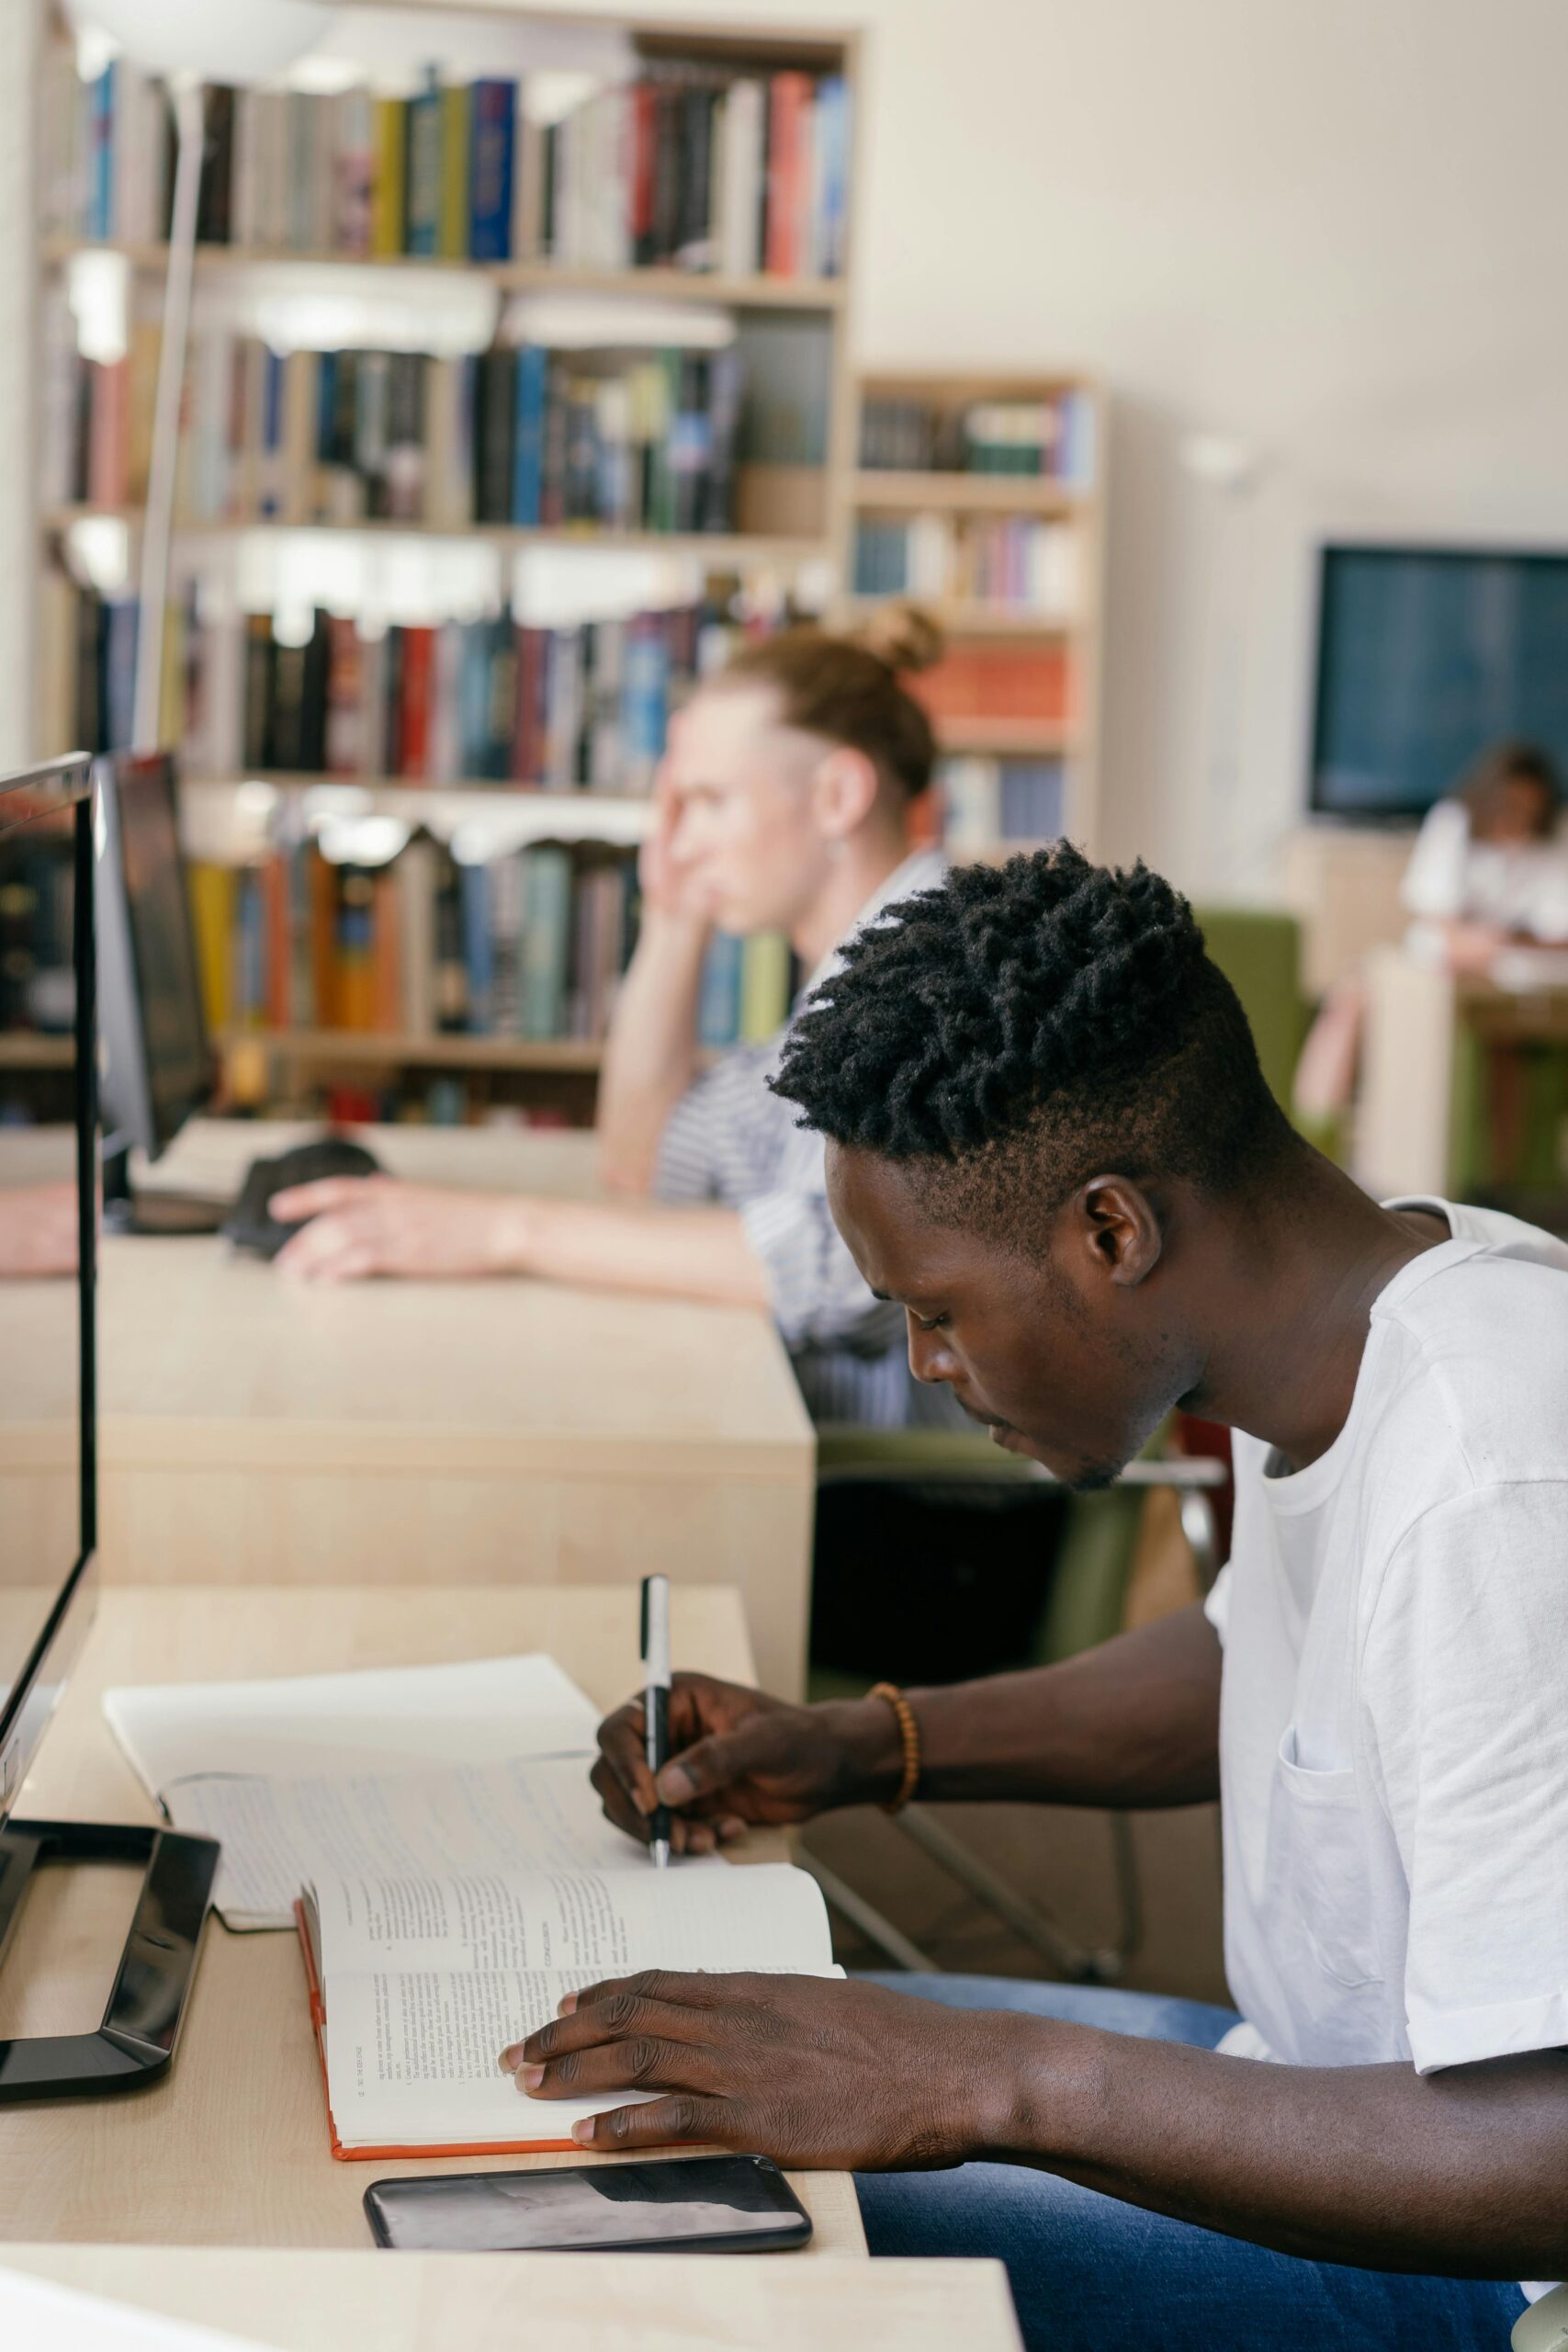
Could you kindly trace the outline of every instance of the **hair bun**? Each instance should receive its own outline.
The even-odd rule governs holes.
[[[896,600],[877,607],[852,634],[852,640],[886,665],[894,674],[920,673],[933,666],[942,657],[944,648],[943,633],[934,619],[918,605]]]

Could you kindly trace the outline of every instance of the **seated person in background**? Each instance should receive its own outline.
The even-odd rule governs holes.
[[[1502,742],[1483,756],[1455,792],[1434,804],[1424,821],[1401,883],[1401,902],[1415,918],[1405,936],[1409,953],[1462,975],[1485,974],[1501,949],[1518,943],[1568,946],[1568,846],[1556,831],[1562,792],[1555,769],[1544,752],[1526,742]],[[1365,975],[1358,968],[1331,986],[1303,1048],[1292,1089],[1296,1111],[1308,1124],[1337,1119],[1352,1102],[1367,1003]],[[1509,1064],[1494,1054],[1490,1116],[1501,1135],[1516,1127],[1520,1114]]]
[[[1292,1130],[1263,1082],[1244,1013],[1180,898],[1144,868],[1109,873],[1067,848],[966,870],[863,934],[793,1033],[777,1085],[827,1138],[831,1207],[868,1284],[906,1313],[910,1365],[996,1436],[1079,1488],[1104,1486],[1178,1404],[1237,1430],[1234,1555],[1208,1600],[1051,1668],[911,1693],[914,1771],[883,1696],[802,1708],[695,1676],[677,1676],[662,1798],[688,1850],[845,1804],[902,1797],[1155,1807],[1221,1801],[1226,1957],[1236,2011],[1132,1992],[948,1976],[881,1982],[657,1973],[585,1990],[502,2057],[535,2098],[636,2086],[657,2097],[573,2127],[581,2143],[615,2151],[693,2139],[856,2171],[872,2252],[1004,2258],[1030,2346],[1079,2352],[1133,2345],[1500,2350],[1535,2283],[1568,2275],[1568,1248],[1510,1217],[1431,1199],[1377,1204]],[[604,1724],[594,1777],[612,1819],[642,1837],[654,1799],[636,1702]]]
[[[1562,791],[1555,769],[1544,752],[1525,742],[1503,742],[1483,755],[1455,792],[1436,804],[1426,817],[1400,888],[1403,903],[1416,919],[1408,937],[1411,948],[1463,973],[1483,973],[1500,948],[1515,941],[1568,944],[1568,845],[1557,834]]]
[[[598,1108],[604,1174],[625,1205],[433,1190],[383,1178],[315,1183],[276,1195],[272,1209],[281,1220],[311,1219],[276,1261],[287,1272],[329,1281],[378,1274],[440,1276],[513,1272],[604,1286],[768,1306],[792,1355],[807,1404],[818,1418],[889,1424],[945,1415],[908,1376],[897,1312],[872,1296],[833,1226],[825,1197],[823,1138],[799,1130],[792,1107],[769,1091],[784,1039],[734,1050],[699,1075],[697,1022],[703,965],[715,927],[735,933],[784,931],[812,983],[828,974],[842,940],[895,898],[941,882],[940,854],[907,852],[908,808],[930,785],[936,749],[929,718],[899,681],[940,654],[939,633],[917,610],[893,605],[852,639],[802,627],[750,646],[700,690],[677,720],[655,798],[654,831],[641,855],[642,923],[636,951],[616,1001],[604,1062]]]

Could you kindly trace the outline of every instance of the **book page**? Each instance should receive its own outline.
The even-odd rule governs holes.
[[[570,1981],[560,1972],[480,1968],[473,1971],[355,1973],[333,1980],[325,2029],[330,2105],[338,2136],[344,2146],[460,2146],[566,2140],[576,2119],[649,2095],[630,2091],[574,2101],[530,2100],[500,2067],[500,2051],[553,2017]]]
[[[223,1849],[214,1900],[227,1925],[240,1928],[286,1928],[293,1926],[293,1904],[305,1882],[374,1873],[412,1879],[466,1871],[648,1870],[647,1851],[607,1823],[588,1778],[587,1758],[515,1758],[496,1765],[412,1772],[276,1779],[204,1775],[174,1782],[166,1791],[167,1810],[175,1827],[219,1838]]]
[[[600,1713],[551,1657],[532,1654],[469,1662],[237,1682],[133,1686],[107,1691],[102,1705],[110,1728],[151,1794],[161,1798],[176,1779],[216,1773],[293,1777],[406,1770],[420,1761],[475,1765],[556,1754],[592,1755]]]
[[[608,1871],[559,1871],[534,1875],[508,1872],[410,1878],[366,1872],[312,1881],[322,1978],[329,2013],[338,1973],[358,1970],[490,1969],[556,1972],[574,1986],[653,1966],[682,1970],[826,1973],[832,1967],[830,1931],[821,1893],[809,1874],[789,1865],[733,1866],[716,1857],[706,1862]]]

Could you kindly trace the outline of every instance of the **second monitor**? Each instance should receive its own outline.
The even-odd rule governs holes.
[[[215,1063],[203,1010],[197,952],[179,843],[175,779],[169,753],[117,753],[96,763],[98,803],[97,916],[105,1221],[111,1230],[172,1233],[216,1232],[228,1208],[225,1203],[150,1191],[133,1200],[129,1175],[130,1154],[137,1148],[154,1162],[215,1092]]]

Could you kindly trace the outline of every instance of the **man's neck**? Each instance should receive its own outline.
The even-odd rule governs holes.
[[[841,862],[831,869],[823,888],[791,929],[791,944],[806,974],[809,976],[854,925],[864,908],[909,854],[901,834],[878,827],[848,839]]]
[[[1292,1155],[1285,1188],[1265,1188],[1257,1219],[1229,1263],[1214,1270],[1209,1320],[1214,1337],[1201,1384],[1188,1402],[1195,1411],[1243,1430],[1275,1448],[1293,1469],[1301,1469],[1327,1452],[1348,1418],[1376,1298],[1403,1266],[1448,1237],[1436,1218],[1414,1214],[1407,1218],[1383,1210],[1333,1165],[1303,1147]]]

